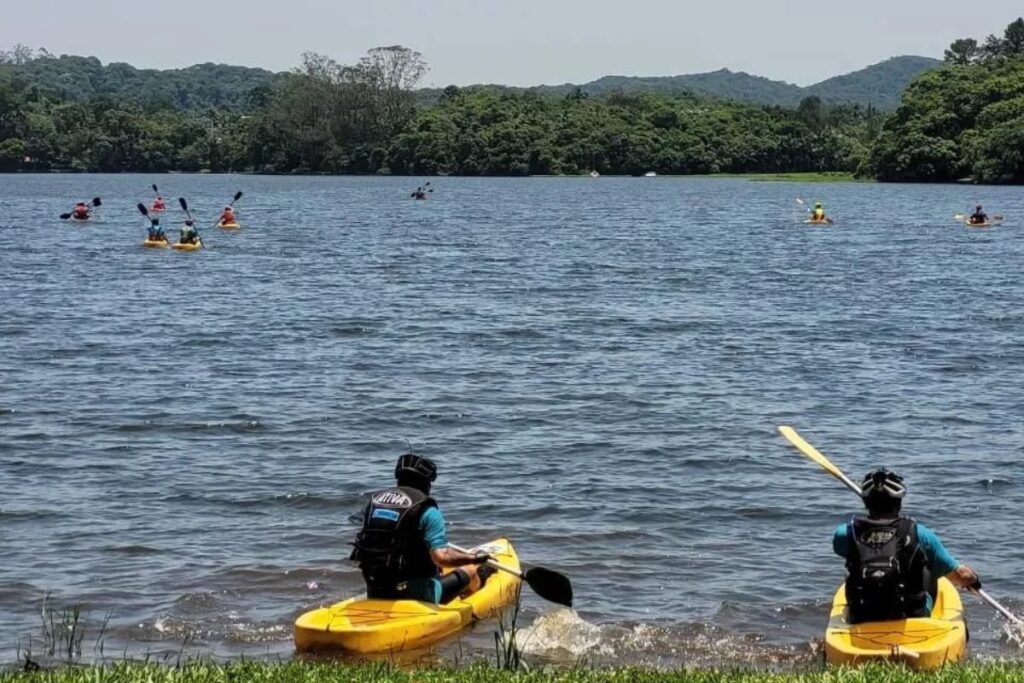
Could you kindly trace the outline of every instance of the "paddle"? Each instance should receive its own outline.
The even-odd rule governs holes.
[[[205,246],[202,239],[195,226],[195,222],[190,213],[186,199],[183,197],[179,197],[179,203],[182,209],[186,214],[189,220],[192,221],[197,240],[201,246]],[[241,191],[236,195],[236,199],[241,196]]]
[[[800,436],[791,426],[780,426],[779,431],[785,438],[803,454],[818,465],[828,473],[838,479],[860,497],[862,492],[860,487],[850,479],[824,455]],[[980,581],[967,589],[975,593],[1002,615],[1013,623],[1019,625],[1024,625],[1024,621],[1014,615],[983,590]]]
[[[571,583],[567,576],[553,570],[541,567],[533,567],[524,572],[491,559],[485,563],[496,569],[516,576],[526,582],[537,595],[549,601],[569,607],[572,607],[573,595]],[[448,545],[455,550],[468,554],[474,554],[469,550],[450,544]]]
[[[100,197],[96,197],[92,199],[91,204],[94,208],[99,208],[102,204]],[[61,220],[67,220],[72,217],[73,213],[64,213],[59,216]]]

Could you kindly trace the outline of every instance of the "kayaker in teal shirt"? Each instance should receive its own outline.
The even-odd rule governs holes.
[[[463,592],[476,592],[495,570],[484,564],[490,557],[486,552],[466,553],[449,548],[445,520],[435,501],[429,494],[437,473],[436,463],[426,458],[411,453],[401,456],[395,468],[396,487],[372,493],[363,514],[362,527],[356,539],[351,559],[358,562],[366,581],[368,597],[387,599],[412,599],[441,604],[447,603]],[[453,568],[450,572],[442,574],[443,568]]]
[[[934,532],[927,527],[900,513],[906,490],[902,476],[885,469],[879,469],[867,475],[861,485],[863,499],[868,512],[868,517],[857,517],[837,528],[833,537],[833,550],[847,561],[846,593],[850,623],[856,623],[929,616],[934,603],[937,578],[945,577],[961,588],[980,587],[979,575],[951,555]]]

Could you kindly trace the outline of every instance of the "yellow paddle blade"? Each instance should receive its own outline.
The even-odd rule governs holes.
[[[800,436],[791,426],[780,426],[779,431],[787,440],[803,454],[827,472],[842,482],[853,491],[859,495],[861,494],[861,488],[854,483],[836,466],[824,455]]]

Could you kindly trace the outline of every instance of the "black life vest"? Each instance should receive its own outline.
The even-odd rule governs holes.
[[[364,511],[362,528],[356,538],[350,559],[358,562],[367,586],[369,597],[388,597],[398,584],[414,579],[433,577],[440,573],[419,530],[420,517],[427,508],[436,506],[436,502],[429,495],[410,487],[397,487],[372,493]]]
[[[919,542],[916,521],[908,517],[880,520],[858,517],[850,525],[850,542],[847,564],[846,596],[851,624],[928,616],[927,605],[927,567],[925,553]]]

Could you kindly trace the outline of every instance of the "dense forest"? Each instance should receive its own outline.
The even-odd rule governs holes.
[[[580,174],[595,170],[603,174],[674,174],[845,171],[886,180],[1024,182],[1024,20],[1016,20],[1001,37],[957,40],[946,53],[946,65],[914,78],[895,113],[887,115],[870,106],[830,104],[813,95],[791,108],[707,98],[693,93],[613,92],[595,96],[580,88],[556,95],[479,86],[438,90],[427,104],[416,89],[428,69],[421,55],[401,46],[375,48],[356,64],[346,65],[314,52],[303,55],[302,66],[287,75],[208,64],[172,72],[152,72],[80,58],[58,57],[21,48],[0,55],[0,171],[185,171],[348,174],[481,175]]]
[[[287,78],[255,85],[231,107],[212,104],[199,112],[156,97],[141,99],[109,93],[73,96],[43,83],[16,76],[0,82],[0,170],[159,171],[252,171],[264,173],[362,173],[503,175],[603,173],[623,174],[788,171],[855,170],[865,164],[883,117],[870,108],[825,105],[814,97],[791,109],[650,94],[615,94],[594,98],[579,90],[559,97],[500,91],[484,87],[444,89],[433,106],[419,106],[413,89],[428,69],[419,53],[396,46],[374,49],[356,65],[343,65],[319,54],[305,54],[302,66]],[[24,54],[17,58],[21,75],[30,64],[55,60],[48,55]],[[64,68],[81,63],[63,59]]]
[[[873,149],[871,168],[880,180],[944,182],[966,179],[991,183],[1024,183],[1024,19],[1017,19],[1006,28],[1003,37],[991,35],[981,44],[975,39],[956,40],[945,53],[948,67],[925,74],[914,81],[905,93],[901,105],[886,123]]]

